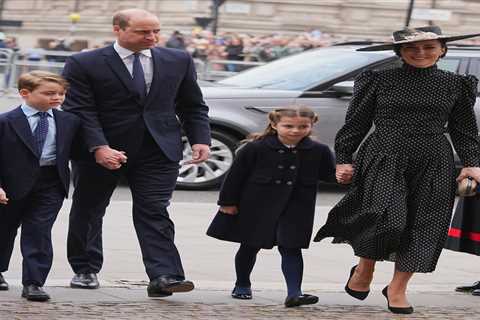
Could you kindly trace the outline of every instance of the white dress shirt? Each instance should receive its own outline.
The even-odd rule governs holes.
[[[147,93],[149,92],[153,77],[153,65],[152,54],[149,48],[144,50],[140,51],[140,56],[139,56],[142,66],[145,78]],[[133,78],[133,65],[134,55],[133,57],[134,52],[128,49],[124,48],[119,45],[117,41],[113,45],[115,51],[116,51],[124,63],[130,74]]]

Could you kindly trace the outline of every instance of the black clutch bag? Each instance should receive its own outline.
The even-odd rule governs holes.
[[[211,237],[221,240],[236,242],[240,242],[240,238],[238,235],[238,214],[232,215],[217,211],[215,216],[208,228],[206,234]]]

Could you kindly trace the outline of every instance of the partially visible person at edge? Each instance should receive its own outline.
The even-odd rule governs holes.
[[[473,195],[459,198],[449,230],[445,248],[451,250],[471,254],[476,256],[480,256],[480,184],[477,184]],[[471,284],[460,286],[455,288],[455,291],[470,294],[474,296],[480,296],[480,281],[476,281]]]
[[[287,286],[287,296],[284,303],[286,307],[294,307],[307,304],[315,304],[319,298],[302,292],[303,263],[302,250],[309,247],[313,226],[318,181],[334,177],[334,162],[332,153],[326,145],[316,142],[309,137],[313,126],[317,121],[317,116],[310,108],[292,106],[271,111],[268,116],[269,123],[264,133],[256,135],[252,140],[241,147],[223,184],[219,196],[219,211],[208,229],[207,234],[218,239],[241,243],[235,258],[236,281],[231,296],[237,299],[252,299],[250,276],[259,251],[277,246],[282,258],[281,266]]]
[[[139,9],[125,9],[113,15],[113,31],[116,36],[116,42],[110,46],[73,55],[67,60],[63,74],[72,85],[64,105],[65,111],[78,115],[83,121],[85,128],[85,151],[83,159],[72,163],[75,188],[70,216],[67,246],[68,260],[75,274],[70,287],[91,289],[100,287],[97,276],[103,264],[102,241],[102,221],[111,196],[121,176],[125,176],[133,196],[133,219],[148,277],[150,281],[147,291],[149,297],[164,297],[176,292],[186,292],[194,289],[194,284],[185,278],[180,256],[174,243],[174,224],[170,218],[167,209],[177,179],[183,148],[181,136],[183,129],[192,147],[192,158],[188,163],[199,163],[207,159],[209,154],[210,134],[208,110],[196,81],[196,74],[191,56],[185,51],[156,47],[159,35],[160,25],[158,18],[150,12]]]
[[[415,272],[427,273],[434,272],[446,238],[454,202],[456,188],[454,159],[451,146],[444,133],[448,132],[464,167],[456,180],[471,176],[480,182],[480,150],[477,125],[473,108],[476,99],[477,79],[473,76],[464,76],[441,70],[437,66],[437,61],[447,54],[447,42],[472,37],[477,35],[445,36],[437,25],[393,32],[393,43],[358,49],[363,51],[394,50],[404,63],[396,69],[363,72],[355,81],[354,94],[347,112],[345,123],[336,136],[335,147],[337,165],[336,174],[338,182],[351,185],[349,191],[330,212],[326,223],[316,235],[315,241],[334,236],[334,243],[346,242],[352,246],[359,263],[351,268],[345,291],[353,297],[362,300],[368,296],[376,262],[385,260],[394,261],[393,278],[381,292],[386,297],[388,309],[393,313],[406,314],[415,312],[406,295],[408,283]],[[362,143],[373,123],[376,127],[372,134]],[[352,156],[361,143],[354,163]]]

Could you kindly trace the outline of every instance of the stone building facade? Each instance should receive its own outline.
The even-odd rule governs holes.
[[[409,0],[231,0],[227,0],[220,10],[218,30],[259,34],[300,32],[312,27],[328,33],[355,39],[371,39],[383,37],[404,26]],[[0,0],[1,18],[7,20],[21,20],[24,24],[20,27],[2,27],[3,32],[17,37],[21,47],[35,46],[40,38],[44,40],[56,38],[65,38],[82,41],[90,46],[112,39],[111,28],[111,13],[124,8],[135,7],[146,8],[159,16],[162,23],[162,32],[169,33],[175,29],[188,32],[196,26],[194,17],[209,17],[211,12],[211,0]],[[449,11],[451,15],[448,21],[434,21],[448,33],[480,32],[480,0],[415,0],[415,8],[435,8]],[[412,20],[411,25],[425,25],[429,21],[421,20]],[[74,24],[71,20],[74,11],[78,12],[79,21]]]

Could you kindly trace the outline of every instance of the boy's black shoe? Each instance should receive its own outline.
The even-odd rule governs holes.
[[[473,290],[472,293],[473,296],[480,296],[480,289],[475,289],[477,290]]]
[[[480,281],[476,281],[478,282],[474,282],[472,285],[464,286],[460,286],[455,288],[455,291],[460,292],[464,292],[468,293],[478,289],[480,289]]]
[[[2,274],[0,272],[0,291],[5,291],[9,289],[8,283],[5,280]]]
[[[99,288],[99,282],[95,273],[89,273],[87,274],[81,273],[77,274],[75,274],[70,283],[71,288],[90,289],[95,289]]]
[[[235,286],[231,294],[232,297],[236,299],[247,300],[252,299],[252,292],[250,287],[241,287]]]
[[[306,294],[302,294],[302,295],[290,297],[287,297],[284,303],[285,307],[289,308],[290,307],[297,307],[297,306],[313,304],[317,303],[319,300],[317,296]]]
[[[22,295],[20,295],[30,301],[35,301],[42,302],[46,301],[50,299],[50,296],[40,287],[36,285],[31,284],[23,287]]]

